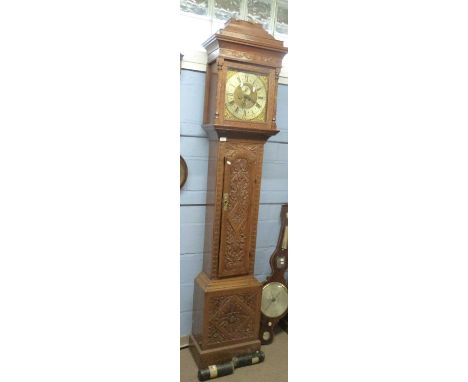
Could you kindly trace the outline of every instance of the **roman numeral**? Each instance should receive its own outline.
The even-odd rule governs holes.
[[[255,105],[257,108],[261,108],[261,105],[257,102]]]

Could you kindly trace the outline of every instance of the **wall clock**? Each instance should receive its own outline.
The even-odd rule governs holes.
[[[182,188],[185,183],[188,176],[188,170],[187,165],[185,161],[181,155],[180,158],[180,188]],[[180,73],[181,71],[181,67],[183,56],[182,52],[181,54],[180,52]]]
[[[186,181],[188,176],[188,170],[187,165],[183,157],[181,155],[180,158],[180,188],[182,188]]]
[[[262,291],[261,314],[260,340],[262,344],[268,344],[272,342],[274,337],[274,329],[278,322],[287,314],[288,304],[288,290],[286,281],[284,275],[287,270],[288,264],[288,208],[286,203],[281,210],[281,228],[277,246],[270,259],[270,265],[272,272],[265,282]]]
[[[260,24],[239,20],[229,20],[224,27],[203,44],[208,54],[204,109],[204,127],[209,139],[209,155],[207,195],[206,204],[204,254],[202,271],[195,279],[192,322],[192,331],[189,342],[191,352],[199,368],[230,361],[234,357],[259,351],[261,345],[259,337],[262,284],[253,276],[264,144],[268,138],[278,133],[276,126],[276,96],[282,59],[287,52],[281,41],[276,40],[264,30]]]

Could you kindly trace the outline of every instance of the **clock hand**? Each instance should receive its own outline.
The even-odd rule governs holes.
[[[281,293],[281,291],[279,292],[278,293],[274,298],[276,300]]]
[[[250,100],[251,101],[253,101],[252,97],[250,95],[244,94],[244,98],[246,98]]]

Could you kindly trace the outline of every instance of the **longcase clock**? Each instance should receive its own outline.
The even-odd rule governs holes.
[[[287,51],[282,42],[274,39],[259,24],[238,20],[229,20],[224,27],[203,44],[208,54],[208,60],[205,93],[204,126],[209,138],[209,156],[205,239],[204,244],[203,271],[195,278],[192,331],[190,338],[190,349],[199,368],[228,361],[235,356],[260,350],[259,332],[262,285],[253,275],[254,267],[261,175],[264,145],[268,138],[278,133],[276,126],[276,104],[278,81],[282,60]]]

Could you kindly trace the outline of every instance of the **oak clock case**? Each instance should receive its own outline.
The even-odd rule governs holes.
[[[269,138],[279,132],[276,128],[276,97],[278,80],[282,59],[287,51],[282,42],[275,39],[264,30],[260,24],[239,20],[229,20],[224,27],[203,44],[208,53],[208,59],[205,92],[204,127],[209,139],[208,175],[203,266],[202,271],[195,280],[192,321],[192,332],[189,342],[191,352],[199,368],[205,368],[210,365],[223,363],[241,355],[258,351],[261,345],[259,338],[262,285],[254,276],[255,252],[264,145]]]
[[[288,208],[286,203],[281,210],[281,227],[279,236],[277,246],[270,259],[271,275],[267,277],[262,290],[261,315],[261,323],[259,335],[260,340],[263,345],[269,344],[273,342],[275,328],[280,320],[287,314],[288,304],[288,292],[287,283],[284,275],[287,270],[288,264]]]

